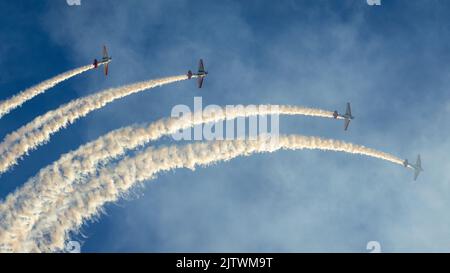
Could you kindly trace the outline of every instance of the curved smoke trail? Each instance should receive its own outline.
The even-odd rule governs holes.
[[[199,124],[235,119],[239,117],[245,117],[261,115],[300,115],[333,118],[333,112],[317,109],[297,106],[281,105],[261,105],[231,108],[224,108],[213,115],[209,115],[201,113],[195,113],[176,118],[164,118],[145,126],[130,126],[113,131],[87,144],[81,146],[76,150],[61,156],[59,160],[44,168],[34,177],[30,179],[19,189],[8,195],[6,199],[0,206],[0,217],[1,221],[0,228],[0,241],[5,242],[9,240],[16,241],[16,237],[25,237],[34,224],[41,216],[45,217],[47,211],[74,188],[70,185],[84,176],[88,176],[95,172],[98,165],[103,165],[112,159],[121,156],[128,150],[134,149],[163,136],[172,134],[181,129],[192,127]]]
[[[8,134],[0,145],[0,174],[5,172],[12,166],[16,164],[19,159],[31,150],[35,149],[40,145],[48,141],[53,134],[91,112],[100,108],[113,101],[144,90],[188,79],[185,74],[180,76],[169,77],[153,80],[145,81],[116,88],[112,88],[86,97],[74,100],[56,109],[36,118],[32,121],[12,133]]]
[[[27,101],[53,87],[61,82],[94,68],[93,64],[77,68],[56,76],[43,82],[29,88],[15,95],[10,98],[0,102],[0,118],[7,114],[14,109],[20,106]]]
[[[174,145],[157,149],[150,147],[132,157],[126,157],[115,165],[100,169],[97,176],[88,179],[83,183],[73,184],[73,191],[53,207],[47,218],[42,217],[40,221],[35,224],[29,236],[19,243],[10,246],[12,250],[27,251],[54,251],[62,249],[70,231],[76,230],[86,221],[97,215],[106,202],[115,202],[131,188],[141,182],[154,178],[160,172],[171,170],[177,168],[188,168],[194,170],[196,166],[207,166],[213,163],[230,160],[239,156],[248,156],[255,153],[272,152],[282,149],[291,150],[314,149],[343,152],[368,156],[385,160],[402,166],[402,160],[392,155],[362,146],[330,139],[292,135],[278,137],[276,142],[267,137],[256,140],[213,141],[213,142],[189,144],[181,147]]]

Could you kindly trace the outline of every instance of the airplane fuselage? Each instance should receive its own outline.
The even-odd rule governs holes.
[[[112,58],[110,57],[106,58],[102,58],[102,59],[99,63],[99,64],[103,64],[108,63],[112,61]]]
[[[194,75],[198,77],[207,77],[205,76],[209,73],[205,71],[205,72],[194,73],[193,75]]]
[[[338,115],[341,117],[345,119],[348,119],[353,120],[354,118],[354,116],[349,115],[345,114],[343,115]]]
[[[93,63],[95,67],[99,67],[97,66],[102,65],[110,63],[112,60],[112,58],[104,58],[99,61],[95,60],[94,59],[94,63]]]
[[[406,161],[405,163],[404,161],[403,165],[406,167],[412,168],[412,169],[420,171],[420,172],[423,171],[422,167],[415,164],[412,164]]]
[[[354,116],[346,114],[340,114],[336,111],[334,111],[333,116],[336,120],[339,116],[339,118],[353,120],[354,118]]]
[[[194,73],[193,72],[189,70],[187,74],[187,75],[189,79],[193,77],[202,78],[206,77],[208,73],[209,72],[204,71],[206,72],[202,72]]]

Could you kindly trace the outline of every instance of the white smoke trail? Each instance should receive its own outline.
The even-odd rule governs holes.
[[[16,164],[19,159],[31,150],[35,149],[50,139],[51,135],[82,117],[86,116],[90,112],[100,108],[113,101],[144,90],[179,81],[186,80],[188,76],[182,75],[181,76],[169,77],[141,82],[111,89],[72,101],[56,109],[36,118],[31,122],[12,133],[8,134],[0,145],[0,174],[6,171],[12,166]]]
[[[7,114],[14,109],[20,106],[27,101],[53,87],[61,82],[80,74],[94,68],[93,64],[77,68],[56,76],[43,82],[29,88],[17,94],[6,100],[0,102],[0,118]]]
[[[181,129],[192,127],[199,124],[259,115],[298,115],[315,116],[333,118],[333,112],[318,109],[295,106],[281,105],[260,105],[230,108],[224,108],[213,115],[195,113],[177,118],[164,118],[145,126],[138,127],[134,126],[124,128],[113,131],[98,139],[82,146],[75,151],[66,154],[49,166],[44,168],[34,177],[30,179],[19,189],[8,195],[6,199],[0,206],[0,242],[5,242],[9,240],[16,241],[17,236],[23,238],[40,217],[48,217],[46,212],[68,194],[73,188],[71,184],[82,177],[94,173],[98,164],[105,164],[110,160],[124,154],[127,150],[134,149],[160,137],[174,133]]]
[[[141,182],[154,178],[159,172],[171,170],[177,168],[186,168],[193,169],[197,166],[206,166],[221,161],[227,161],[239,156],[248,156],[255,153],[268,152],[273,152],[280,149],[294,150],[309,149],[314,149],[343,152],[364,155],[385,160],[402,165],[402,160],[392,155],[362,146],[331,139],[291,135],[292,136],[280,136],[277,141],[272,141],[268,138],[262,138],[255,140],[213,141],[214,142],[189,144],[181,147],[175,145],[156,149],[150,147],[132,157],[126,157],[116,165],[100,169],[98,175],[88,179],[83,183],[73,184],[73,191],[58,203],[48,215],[35,224],[28,238],[10,248],[21,251],[53,251],[62,249],[70,231],[76,230],[86,221],[97,215],[106,202],[115,202],[131,188]]]

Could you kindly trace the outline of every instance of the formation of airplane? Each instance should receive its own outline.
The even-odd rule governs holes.
[[[354,119],[354,116],[352,116],[351,111],[350,103],[347,103],[347,106],[346,111],[344,115],[339,114],[337,110],[333,112],[333,116],[336,120],[339,117],[343,118],[345,123],[344,124],[344,130],[347,130],[350,123],[350,121]]]
[[[103,46],[103,55],[101,60],[99,61],[96,59],[95,58],[93,64],[96,69],[98,66],[103,64],[104,66],[104,73],[106,77],[108,75],[109,63],[112,59],[108,54],[108,52],[106,46]]]
[[[334,111],[333,116],[336,120],[339,117],[343,118],[345,122],[344,126],[344,130],[347,130],[350,123],[350,121],[354,119],[354,117],[351,112],[351,108],[350,103],[347,103],[347,106],[346,111],[344,115],[339,114],[338,111]],[[417,179],[419,175],[423,170],[421,163],[421,160],[420,153],[417,158],[416,163],[414,164],[409,163],[407,159],[403,162],[404,167],[409,167],[413,169],[414,171],[414,180],[418,180]]]
[[[416,180],[420,173],[421,171],[422,173],[423,169],[421,165],[421,160],[420,153],[417,157],[416,163],[414,164],[409,163],[407,159],[406,158],[403,164],[405,167],[409,167],[413,169],[414,171],[414,180]]]
[[[204,67],[203,59],[200,59],[197,73],[193,73],[190,69],[187,73],[188,80],[193,77],[197,77],[198,88],[202,88],[204,79],[208,74]],[[333,116],[336,120],[339,117],[344,119],[344,130],[347,131],[350,123],[355,117],[352,115],[350,102],[348,102],[346,108],[345,114],[340,114],[337,110],[333,112]],[[105,68],[104,71],[105,75],[108,75],[108,65],[111,61],[112,59],[108,54],[106,46],[103,46],[103,57],[99,62],[96,58],[93,63],[94,67],[97,68],[98,66],[103,64]],[[414,180],[416,180],[419,175],[423,170],[421,164],[421,160],[420,155],[418,155],[416,163],[414,164],[409,163],[407,159],[403,162],[403,166],[412,168],[414,171]]]
[[[193,73],[190,69],[187,73],[188,79],[191,79],[193,75],[194,76],[197,76],[198,80],[198,88],[201,88],[203,84],[204,79],[208,73],[205,69],[204,66],[203,61],[201,58],[199,62],[198,72],[197,73]]]

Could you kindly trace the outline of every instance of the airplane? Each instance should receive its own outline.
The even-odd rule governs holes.
[[[354,119],[354,116],[352,116],[351,111],[350,103],[347,103],[346,113],[343,115],[339,114],[337,110],[333,112],[333,116],[336,120],[339,117],[343,118],[345,121],[344,130],[347,130],[351,120]]]
[[[99,61],[96,59],[95,58],[93,63],[94,67],[95,68],[99,67],[98,66],[103,64],[104,66],[104,71],[106,77],[108,74],[108,69],[109,69],[108,65],[110,61],[111,63],[112,57],[108,56],[108,54],[106,46],[103,46],[103,56],[101,60],[102,61]]]
[[[409,167],[413,169],[414,169],[414,180],[416,180],[420,173],[420,172],[424,171],[421,164],[421,160],[420,153],[417,157],[416,163],[414,164],[409,163],[407,159],[403,162],[403,164],[405,167]]]
[[[198,78],[198,88],[200,88],[202,87],[204,78],[208,73],[209,72],[205,71],[203,61],[204,60],[200,59],[199,64],[198,72],[197,73],[193,73],[190,69],[187,74],[189,80],[190,78],[191,80],[192,76],[197,76]]]

